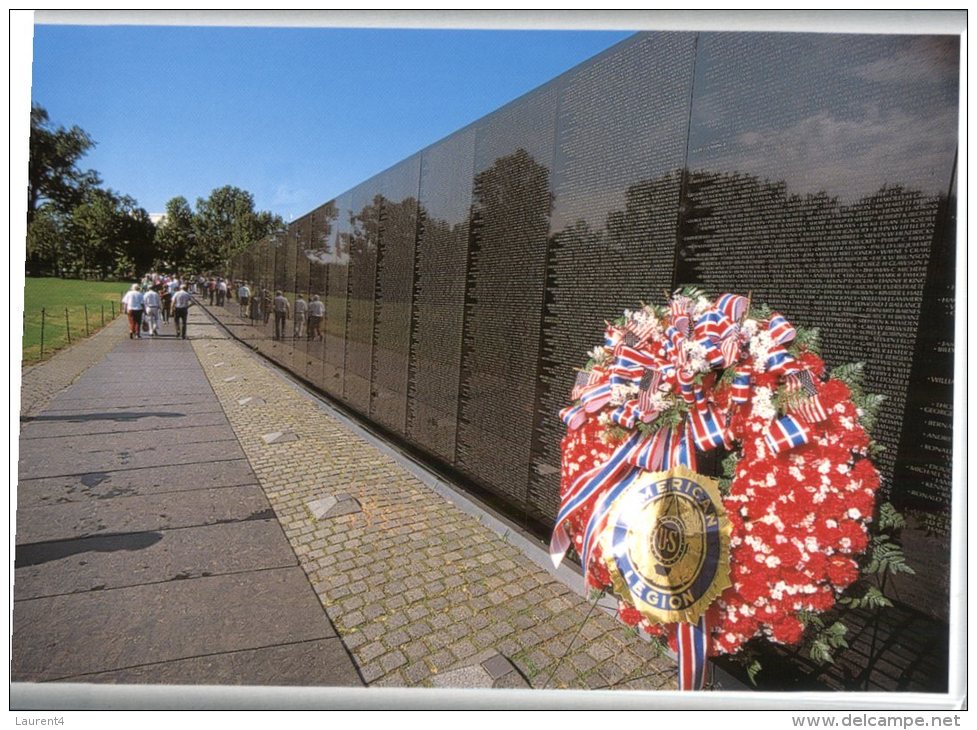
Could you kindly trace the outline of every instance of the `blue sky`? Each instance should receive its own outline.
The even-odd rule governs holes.
[[[54,124],[81,126],[98,144],[80,163],[99,172],[106,186],[135,198],[149,213],[163,212],[167,200],[181,194],[192,204],[215,188],[229,183],[253,193],[257,208],[296,218],[365,179],[628,37],[632,31],[502,31],[486,30],[35,25],[31,99],[47,109]]]

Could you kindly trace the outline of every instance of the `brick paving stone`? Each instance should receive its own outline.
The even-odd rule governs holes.
[[[466,638],[451,645],[447,649],[459,660],[465,659],[477,653],[478,649],[470,639]]]
[[[432,674],[428,666],[423,661],[418,661],[409,664],[401,670],[408,686],[421,686],[424,681],[431,677]]]
[[[430,634],[433,630],[431,626],[425,621],[417,621],[419,622],[407,624],[406,630],[410,637],[416,639],[422,638]]]
[[[407,657],[412,661],[420,660],[430,652],[426,643],[420,640],[416,640],[402,646],[402,649]]]
[[[450,652],[445,649],[441,649],[436,652],[431,654],[425,658],[426,663],[431,667],[433,673],[440,672],[445,670],[456,662],[456,657]]]
[[[382,638],[383,643],[389,648],[393,649],[401,646],[409,642],[411,638],[405,630],[397,630],[386,634]]]
[[[361,647],[355,652],[357,661],[369,662],[384,654],[387,650],[380,641],[374,641]]]
[[[385,672],[391,672],[407,663],[407,658],[400,649],[383,655],[380,659],[380,664],[383,668]]]

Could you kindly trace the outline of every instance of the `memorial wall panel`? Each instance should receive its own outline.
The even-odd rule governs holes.
[[[406,435],[410,347],[412,323],[414,256],[417,233],[418,191],[420,176],[420,155],[415,155],[380,175],[378,180],[381,196],[380,219],[375,301],[375,323],[373,352],[371,417],[402,435]]]
[[[587,351],[603,342],[604,320],[645,300],[657,299],[671,287],[681,174],[685,156],[695,45],[695,34],[650,34],[618,47],[574,70],[566,81],[561,95],[554,177],[554,209],[551,228],[552,250],[547,283],[542,362],[530,492],[533,510],[548,521],[555,518],[559,505],[560,445],[565,428],[558,414],[568,404],[576,370],[588,360]]]
[[[296,230],[296,249],[294,297],[290,297],[293,319],[289,324],[292,348],[292,370],[304,377],[307,365],[306,326],[308,313],[300,314],[300,296],[307,309],[309,297],[310,260],[308,256],[312,243],[313,217],[311,213],[298,219],[294,225]]]
[[[334,396],[343,398],[344,388],[348,302],[348,289],[352,235],[352,223],[351,194],[345,193],[336,200],[337,216],[331,254],[327,255],[326,302],[326,317],[323,330],[324,338],[323,380],[325,389]]]
[[[348,286],[345,374],[343,397],[362,413],[368,415],[370,410],[372,357],[377,249],[379,231],[381,198],[374,178],[354,189],[351,194],[352,226],[350,241],[350,268]]]
[[[327,299],[329,266],[336,263],[338,259],[336,252],[336,224],[339,213],[335,200],[330,202],[314,210],[311,216],[310,244],[305,254],[309,262],[309,277],[307,297],[311,308],[314,298],[318,296],[321,304],[325,305]],[[306,336],[306,378],[325,390],[323,375],[325,355],[325,337],[314,336],[310,327]],[[325,333],[325,323],[323,319],[319,324],[319,333]]]
[[[931,258],[940,209],[948,193],[956,152],[958,39],[947,37],[864,36],[857,39],[839,35],[701,34],[694,83],[688,169],[679,235],[676,283],[702,283],[709,291],[746,293],[780,311],[797,324],[821,329],[825,360],[831,365],[865,361],[866,390],[886,395],[873,435],[886,449],[876,460],[885,481],[881,497],[899,502],[905,492],[922,490],[922,481],[893,482],[903,430],[928,268],[935,266],[952,279],[952,269]],[[946,554],[928,549],[909,558],[918,571],[916,585],[933,598],[915,603],[920,610],[946,616]],[[947,471],[940,476],[928,478],[924,511],[943,511],[950,488]],[[940,413],[939,438],[949,437],[949,402],[931,404]],[[936,470],[946,463],[946,453],[920,454],[912,455]],[[929,375],[951,380],[946,358],[936,374],[937,361],[922,365]]]
[[[280,292],[288,301],[290,306],[285,321],[275,327],[274,333],[273,358],[284,366],[291,368],[292,364],[292,347],[291,328],[294,312],[291,306],[294,301],[296,266],[296,259],[298,255],[298,238],[299,232],[296,223],[289,224],[284,232],[283,243],[276,252],[276,280],[275,293]],[[275,322],[275,312],[272,312],[272,321]]]
[[[256,341],[260,352],[270,356],[273,343],[273,321],[271,317],[271,305],[274,294],[275,264],[277,239],[274,235],[262,241],[259,261],[260,281],[260,310],[257,325],[258,336]]]
[[[420,220],[414,279],[414,326],[411,345],[412,375],[410,381],[408,416],[408,437],[451,464],[455,459],[467,259],[474,159],[475,128],[468,127],[422,152],[420,195]]]
[[[553,82],[482,120],[476,131],[472,215],[463,344],[461,403],[457,451],[457,466],[518,506],[526,506],[539,358],[543,298],[550,217],[552,209],[551,181],[559,84]]]

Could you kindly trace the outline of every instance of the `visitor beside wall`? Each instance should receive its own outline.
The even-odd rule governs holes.
[[[273,301],[273,305],[275,317],[275,331],[274,340],[280,340],[284,338],[286,323],[290,313],[290,305],[287,299],[279,289]]]
[[[298,338],[304,336],[306,324],[306,317],[308,308],[308,304],[303,297],[302,294],[298,294],[296,300],[294,308],[293,338]]]
[[[309,304],[308,309],[308,340],[322,340],[321,325],[325,312],[325,307],[324,303],[320,301],[319,295],[313,295],[312,300]]]

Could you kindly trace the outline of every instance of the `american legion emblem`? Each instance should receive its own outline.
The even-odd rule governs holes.
[[[731,585],[729,575],[729,539],[731,528],[722,504],[717,482],[681,465],[667,471],[642,473],[610,506],[604,538],[603,553],[615,588],[621,596],[630,596],[636,609],[654,623],[696,622],[723,590]]]

